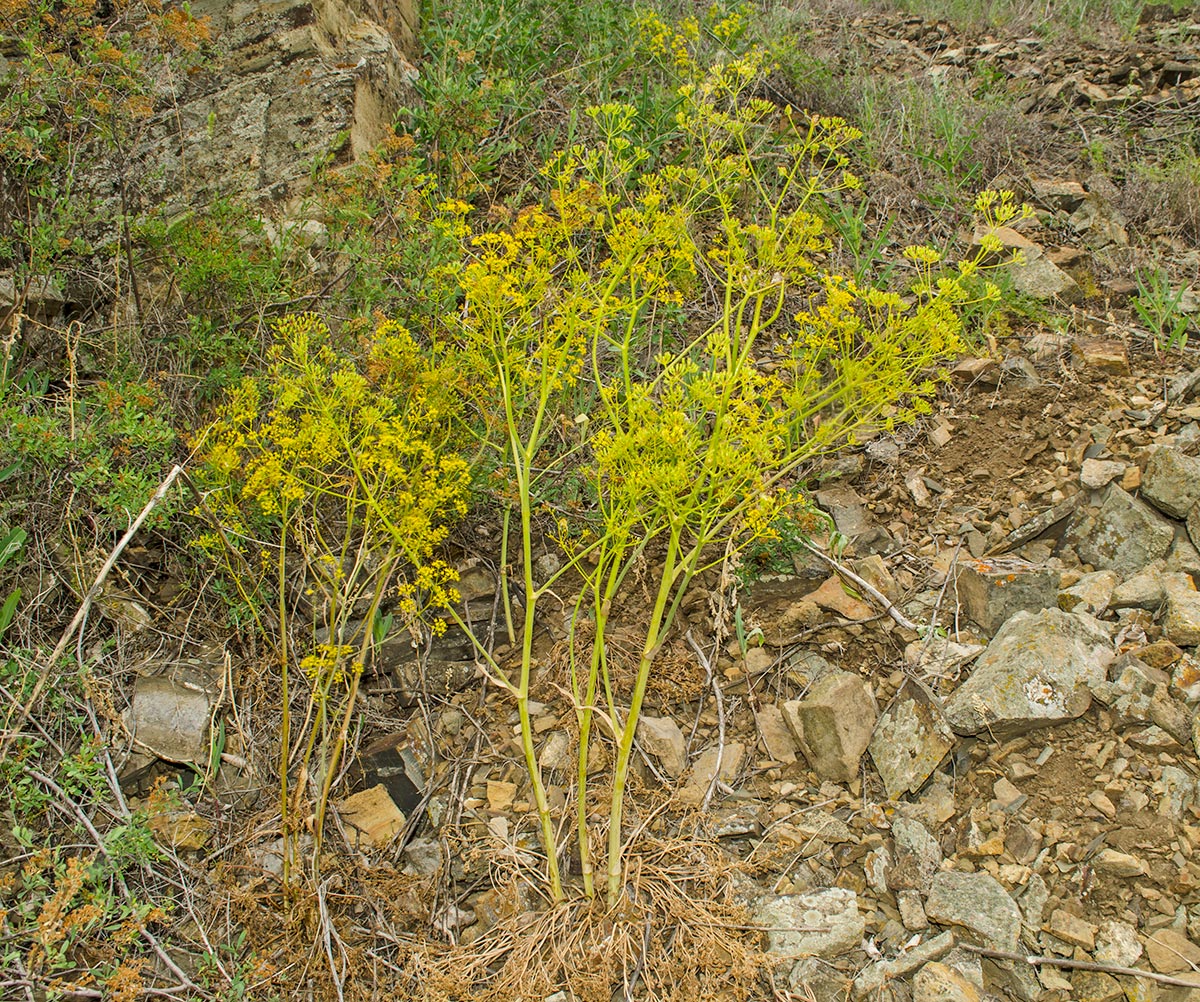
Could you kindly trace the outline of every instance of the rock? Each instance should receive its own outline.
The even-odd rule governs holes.
[[[1023,251],[1024,261],[1012,262],[1005,266],[1017,291],[1038,300],[1061,298],[1071,302],[1080,296],[1079,286],[1071,276],[1049,260],[1040,246],[1036,251]]]
[[[905,647],[904,656],[906,664],[913,668],[941,678],[955,678],[962,667],[974,660],[984,649],[984,645],[958,643],[947,638],[934,635],[910,643]]]
[[[1052,568],[1039,567],[1013,557],[993,560],[967,560],[960,563],[955,582],[960,601],[968,616],[988,633],[993,633],[1014,614],[1020,611],[1034,612],[1055,606],[1060,582],[1060,573]]]
[[[1102,374],[1113,375],[1129,375],[1130,369],[1127,348],[1122,340],[1113,338],[1078,338],[1072,344],[1073,356],[1078,365]]]
[[[1094,858],[1093,863],[1096,870],[1101,873],[1120,878],[1142,876],[1148,874],[1148,868],[1145,862],[1134,856],[1114,849],[1104,848]]]
[[[958,382],[969,386],[979,384],[985,387],[994,387],[998,385],[998,372],[999,366],[996,359],[989,357],[976,358],[971,356],[959,360],[953,367],[950,372],[951,377]]]
[[[1104,570],[1084,575],[1073,585],[1059,592],[1058,597],[1058,607],[1064,611],[1083,613],[1100,618],[1107,610],[1120,579],[1114,571]]]
[[[1114,658],[1112,643],[1102,625],[1088,616],[1047,609],[1036,615],[1021,611],[1007,621],[977,661],[969,679],[955,690],[945,704],[945,714],[954,731],[973,735],[988,728],[1019,731],[1061,722],[1085,713],[1091,701],[1090,687],[1106,682],[1106,669]]]
[[[152,202],[162,202],[166,218],[178,218],[186,208],[207,204],[220,197],[282,204],[312,184],[311,163],[336,151],[346,158],[364,156],[386,138],[398,108],[411,104],[416,71],[410,61],[419,51],[417,6],[407,0],[382,8],[341,0],[316,0],[311,3],[201,5],[212,18],[212,65],[220,71],[186,75],[186,83],[172,84],[171,99],[145,123],[130,156],[133,163],[153,162],[156,170],[143,179],[142,189]]]
[[[572,754],[571,739],[565,731],[557,730],[548,734],[539,755],[539,763],[541,768],[547,771],[568,772],[576,763],[576,757]]]
[[[890,799],[897,799],[906,792],[914,792],[919,789],[954,745],[955,737],[939,704],[922,684],[913,679],[907,679],[877,723],[869,745],[870,754]]]
[[[518,789],[517,784],[506,781],[488,779],[486,783],[486,792],[489,811],[501,813],[511,810]]]
[[[818,589],[806,596],[805,600],[813,603],[822,608],[854,621],[862,621],[874,618],[877,613],[870,605],[848,593],[840,577],[834,573]]]
[[[804,699],[785,703],[782,709],[788,725],[792,730],[808,763],[821,778],[842,783],[856,776],[861,757],[866,750],[876,723],[878,712],[874,697],[868,684],[857,675],[840,671],[826,676],[816,683]]]
[[[401,813],[407,817],[417,810],[425,794],[424,772],[418,751],[406,733],[396,733],[376,740],[360,753],[356,762],[355,783],[365,788],[382,785],[393,803]]]
[[[673,719],[666,717],[650,717],[643,715],[639,719],[637,727],[637,738],[644,750],[655,759],[665,772],[673,778],[681,777],[687,766],[686,740],[679,726]]]
[[[1154,612],[1164,603],[1166,596],[1162,581],[1163,563],[1155,562],[1145,572],[1136,574],[1115,587],[1112,594],[1110,605],[1113,609],[1135,608]]]
[[[836,967],[826,961],[816,957],[806,957],[799,960],[794,964],[788,977],[788,985],[796,997],[808,999],[824,999],[845,998],[847,976]]]
[[[980,996],[979,990],[959,972],[942,963],[932,962],[926,964],[918,971],[913,983],[913,1002],[979,1002]]]
[[[904,977],[928,963],[945,957],[954,947],[953,934],[944,932],[913,948],[902,953],[893,960],[876,962],[863,970],[855,978],[852,989],[852,998],[856,1000],[876,999],[880,997],[879,993],[888,983]]]
[[[1170,927],[1158,930],[1145,941],[1146,954],[1153,968],[1159,973],[1168,974],[1193,970],[1200,965],[1200,948],[1185,936]]]
[[[965,873],[953,871],[941,871],[933,877],[925,906],[928,917],[938,923],[962,927],[977,936],[983,944],[991,948],[1014,952],[1018,946],[1022,917],[1017,905],[995,878],[985,872]]]
[[[1185,519],[1193,506],[1200,502],[1200,460],[1171,447],[1162,447],[1155,450],[1149,458],[1142,481],[1141,495],[1160,511],[1177,519]]]
[[[1128,923],[1116,920],[1107,920],[1100,923],[1097,929],[1095,949],[1093,955],[1098,962],[1118,966],[1132,966],[1142,955],[1143,949],[1135,928]]]
[[[193,811],[172,810],[162,813],[150,813],[149,826],[155,833],[161,843],[177,851],[198,851],[207,845],[213,833],[213,822]]]
[[[1169,572],[1177,572],[1187,574],[1195,581],[1200,581],[1200,552],[1192,543],[1185,530],[1177,529],[1172,545],[1165,559],[1166,567]]]
[[[1186,521],[1186,531],[1194,547],[1200,550],[1200,502],[1189,511]]]
[[[814,493],[814,498],[819,506],[830,514],[838,531],[850,539],[855,551],[864,554],[885,550],[891,543],[890,537],[885,529],[874,521],[863,500],[851,487],[841,485],[819,490]]]
[[[1167,597],[1162,621],[1163,631],[1167,639],[1178,646],[1191,646],[1200,645],[1200,593],[1191,587],[1185,575],[1165,575],[1163,581]]]
[[[1097,927],[1062,908],[1053,911],[1043,929],[1058,939],[1088,951],[1094,950]]]
[[[683,804],[698,805],[702,803],[714,778],[718,773],[718,755],[720,759],[719,774],[720,779],[727,783],[735,781],[745,759],[746,749],[743,743],[735,741],[726,744],[723,749],[716,746],[709,747],[703,751],[693,764],[685,784],[680,789],[677,796]]]
[[[1034,198],[1046,208],[1074,211],[1084,199],[1087,193],[1083,185],[1076,181],[1055,179],[1031,179],[1030,184]]]
[[[394,836],[402,830],[406,822],[406,818],[396,805],[382,783],[362,791],[343,800],[338,806],[339,813],[345,826],[375,848],[385,848]]]
[[[1063,540],[1066,544],[1074,547],[1080,559],[1098,569],[1112,569],[1124,576],[1136,574],[1148,564],[1166,554],[1174,538],[1174,527],[1146,504],[1132,497],[1118,486],[1110,484],[1099,507],[1079,510],[1068,526]]]
[[[1101,489],[1117,478],[1123,476],[1126,467],[1124,463],[1097,459],[1084,459],[1081,466],[1080,481],[1083,486],[1091,490],[1097,490]]]
[[[797,759],[797,750],[794,737],[784,718],[782,710],[774,704],[766,704],[761,707],[756,715],[756,719],[759,735],[767,753],[773,760],[786,764],[794,763]]]
[[[405,847],[403,854],[405,861],[403,873],[421,876],[431,876],[438,873],[444,864],[445,860],[442,844],[439,840],[432,838],[415,838]]]
[[[767,952],[780,957],[835,957],[859,947],[865,930],[865,921],[859,912],[857,895],[851,890],[831,887],[796,895],[786,895],[762,898],[751,907],[752,922],[766,929]]]
[[[199,765],[203,769],[207,768],[210,750],[208,734],[213,711],[212,702],[204,687],[184,684],[164,676],[138,677],[135,682],[131,706],[127,719],[136,747],[163,760],[181,764]]]
[[[896,892],[895,897],[902,924],[909,931],[923,931],[928,928],[929,922],[924,910],[922,897],[919,891],[911,889],[901,889]]]
[[[1112,976],[1104,972],[1092,971],[1077,971],[1070,974],[1070,993],[1068,997],[1078,1002],[1125,1002],[1125,993],[1120,983]]]
[[[476,678],[475,649],[469,638],[456,627],[451,627],[443,636],[435,638],[427,658],[418,657],[418,652],[407,635],[386,640],[375,649],[374,665],[378,671],[391,674],[398,690],[398,698],[402,706],[414,706],[423,699],[450,696],[469,685]]]
[[[894,842],[896,863],[888,875],[888,885],[891,890],[910,889],[925,892],[933,876],[940,868],[943,858],[941,847],[923,824],[912,818],[898,818],[893,822],[892,833]]]
[[[1086,234],[1089,243],[1096,249],[1101,249],[1114,246],[1122,247],[1127,246],[1129,242],[1125,224],[1125,218],[1112,202],[1095,193],[1089,193],[1068,219],[1068,223],[1077,233]],[[1099,103],[1104,104],[1108,98],[1104,97]]]
[[[1181,821],[1188,810],[1197,803],[1197,781],[1193,776],[1176,766],[1164,766],[1159,781],[1154,784],[1154,792],[1161,794],[1158,810],[1160,815]]]

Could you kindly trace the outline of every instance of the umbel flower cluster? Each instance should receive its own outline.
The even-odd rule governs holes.
[[[202,440],[217,510],[248,553],[265,539],[281,621],[301,610],[320,623],[302,666],[312,687],[350,687],[338,706],[344,736],[359,673],[387,612],[417,636],[455,624],[470,636],[443,547],[452,523],[466,513],[471,484],[499,486],[491,498],[522,551],[510,564],[523,579],[523,622],[505,608],[516,657],[501,666],[478,641],[478,660],[515,702],[552,898],[562,898],[559,833],[540,773],[528,709],[538,602],[569,577],[577,593],[570,699],[579,727],[575,833],[585,894],[595,894],[592,830],[607,824],[603,878],[610,904],[619,897],[625,856],[622,805],[637,719],[651,674],[684,593],[698,572],[772,536],[781,517],[804,500],[795,479],[803,464],[871,429],[890,428],[927,412],[944,364],[961,350],[963,307],[999,293],[978,275],[993,246],[954,266],[929,247],[907,247],[908,286],[876,289],[822,267],[831,244],[820,210],[831,194],[858,187],[846,152],[860,135],[840,119],[803,115],[755,96],[770,65],[758,50],[702,68],[694,55],[698,25],[671,27],[649,15],[642,22],[644,55],[679,77],[676,154],[662,167],[639,141],[636,109],[613,103],[588,110],[593,140],[561,150],[543,168],[544,196],[514,214],[496,213],[476,226],[466,202],[443,202],[430,225],[443,243],[452,236],[459,248],[438,266],[454,302],[416,333],[382,320],[366,345],[336,347],[328,329],[312,315],[285,318],[277,327],[279,346],[266,378],[247,380],[233,392]],[[630,689],[621,692],[606,641],[607,618],[624,584],[636,576],[653,599]],[[587,755],[597,713],[615,752],[605,820],[589,815]],[[551,510],[566,564],[550,581],[536,579],[532,567],[541,511]],[[976,206],[986,225],[1000,225],[1019,213],[1010,193],[984,193]],[[296,566],[322,601],[293,602],[287,591]],[[740,28],[732,15],[706,28],[735,40]],[[321,796],[327,796],[339,746],[334,739]],[[371,611],[356,634],[351,628],[364,595]]]

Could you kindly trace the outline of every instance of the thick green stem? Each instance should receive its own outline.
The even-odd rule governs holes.
[[[678,564],[681,527],[673,524],[667,546],[667,552],[654,607],[647,630],[629,710],[624,723],[618,730],[618,746],[610,808],[607,865],[607,902],[610,908],[615,905],[620,895],[623,865],[622,832],[623,797],[626,786],[637,724],[651,669],[665,630],[669,624],[665,622],[668,600],[678,584],[676,571]],[[614,727],[619,726],[614,718]]]
[[[529,487],[531,461],[528,453],[521,452],[518,458],[518,483],[521,500],[521,522],[526,603],[522,642],[520,679],[515,696],[518,710],[521,742],[539,821],[543,846],[547,857],[548,879],[552,900],[557,903],[563,900],[563,895],[552,814],[537,758],[528,706],[530,681],[532,667],[536,604],[538,596],[533,576],[532,533],[532,515]]]

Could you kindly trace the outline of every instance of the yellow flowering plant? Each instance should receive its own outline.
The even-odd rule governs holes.
[[[355,360],[336,352],[329,329],[315,314],[288,315],[275,324],[276,341],[265,376],[245,379],[230,394],[196,444],[204,464],[207,508],[217,513],[229,537],[238,526],[255,528],[257,540],[235,536],[244,555],[257,551],[276,603],[271,622],[277,636],[283,718],[280,753],[280,806],[290,869],[309,781],[316,788],[314,836],[319,841],[331,787],[352,725],[359,681],[373,641],[373,624],[389,601],[412,630],[458,600],[455,571],[438,556],[451,525],[466,513],[470,473],[468,463],[451,447],[450,430],[458,404],[455,378],[398,323],[379,320],[363,356]],[[292,736],[290,709],[293,685],[301,679],[308,692],[303,723]],[[256,561],[248,559],[228,569],[243,588],[242,573]],[[445,629],[438,615],[425,629]]]
[[[474,238],[473,258],[459,274],[464,305],[453,332],[478,373],[481,398],[494,392],[499,444],[517,492],[527,601],[520,667],[511,677],[491,661],[490,670],[517,701],[522,746],[537,808],[552,898],[563,897],[555,831],[528,719],[534,616],[538,601],[558,580],[536,582],[532,575],[532,519],[539,495],[570,469],[581,470],[589,486],[592,510],[561,515],[557,528],[571,570],[583,581],[572,624],[588,623],[590,656],[572,663],[572,696],[580,730],[576,798],[576,829],[585,895],[597,893],[588,808],[588,754],[597,714],[616,748],[606,830],[605,895],[610,906],[620,898],[625,856],[623,805],[637,722],[650,677],[684,594],[697,573],[756,541],[770,538],[781,515],[801,501],[792,481],[802,463],[848,442],[864,427],[890,427],[927,413],[941,363],[961,350],[959,309],[972,298],[961,279],[983,267],[983,254],[944,274],[930,248],[910,248],[905,255],[915,272],[908,296],[884,292],[820,270],[819,255],[831,245],[811,200],[858,185],[843,151],[859,134],[838,119],[805,116],[752,97],[768,67],[761,53],[753,51],[697,74],[682,89],[678,125],[688,141],[681,161],[650,172],[648,155],[633,138],[636,112],[619,104],[589,110],[599,139],[561,152],[547,166],[548,204],[522,211],[508,230]],[[646,578],[650,552],[652,609],[644,628],[632,690],[619,693],[607,641],[608,619],[626,581]],[[704,288],[713,320],[690,337],[671,333],[664,320],[671,309],[696,307]],[[590,397],[591,409],[573,419],[577,442],[555,434],[580,400]],[[1012,197],[986,196],[988,206],[1006,214]],[[677,48],[692,30],[686,25],[669,45]]]

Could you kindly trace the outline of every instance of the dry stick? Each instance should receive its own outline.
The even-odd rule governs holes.
[[[846,578],[863,591],[901,627],[919,633],[921,628],[901,612],[877,589],[863,578],[809,543],[803,542],[804,547],[827,563],[841,576]]]
[[[100,594],[106,579],[121,554],[153,510],[161,501],[175,481],[184,472],[182,466],[175,465],[109,555],[83,600],[73,619],[64,632],[39,675],[32,694],[22,708],[23,715],[28,719],[54,667],[85,619],[94,601]],[[0,749],[0,757],[7,756],[14,735],[8,732]],[[12,711],[10,707],[4,725],[6,732],[11,721]]]
[[[1198,982],[1130,967],[1046,956],[1028,955],[1013,952],[990,949],[959,942],[956,945],[969,952],[991,959],[999,959],[1023,962],[1035,967],[1046,966],[1090,971],[1144,978],[1166,985],[1196,988]]]
[[[686,640],[693,649],[706,671],[707,679],[713,690],[716,705],[718,722],[718,752],[714,768],[714,775],[708,786],[701,808],[702,812],[707,810],[716,787],[719,781],[725,745],[725,720],[723,696],[711,658],[705,655],[689,629],[686,634]]]

